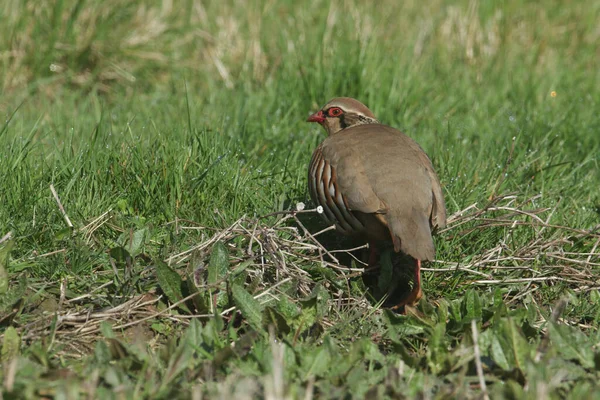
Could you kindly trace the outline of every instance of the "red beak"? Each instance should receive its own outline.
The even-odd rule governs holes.
[[[323,111],[318,111],[318,112],[311,115],[307,120],[307,122],[316,122],[321,124],[325,121],[325,117],[323,113]]]

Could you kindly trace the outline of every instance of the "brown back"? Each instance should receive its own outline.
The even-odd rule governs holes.
[[[396,129],[380,124],[370,124],[351,127],[325,139],[321,149],[323,156],[337,173],[337,184],[351,210],[374,215],[387,225],[396,251],[400,250],[420,260],[433,260],[435,253],[431,233],[432,228],[446,226],[446,211],[442,191],[439,180],[428,157],[416,142]]]

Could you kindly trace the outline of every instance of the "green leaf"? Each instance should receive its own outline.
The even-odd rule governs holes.
[[[4,362],[12,359],[18,355],[20,350],[20,338],[15,328],[11,326],[6,329],[4,333],[4,337],[1,351],[0,355],[0,359]]]
[[[589,299],[590,303],[594,305],[598,305],[600,302],[600,290],[591,290],[589,294]]]
[[[503,345],[497,335],[492,335],[489,340],[490,340],[490,355],[493,360],[497,364],[503,369],[507,371],[512,369],[513,365],[511,357],[510,361],[505,352]]]
[[[189,343],[194,346],[199,346],[203,343],[203,339],[202,335],[203,329],[202,325],[199,320],[195,318],[190,321],[190,324],[186,331],[185,336]]]
[[[201,333],[204,341],[207,346],[217,347],[220,348],[225,346],[228,344],[227,337],[222,336],[221,333],[223,326],[223,321],[217,311],[214,316],[206,321],[203,329]]]
[[[243,272],[249,267],[254,264],[254,260],[250,259],[240,263],[232,272],[232,275],[236,276],[237,275]]]
[[[555,346],[559,354],[560,354],[569,360],[576,360],[585,368],[594,368],[594,352],[592,351],[593,345],[592,341],[579,330],[572,327],[551,322],[549,326],[550,336],[553,346]]]
[[[226,247],[221,241],[217,241],[213,246],[208,268],[208,283],[212,285],[224,279],[226,275],[228,269],[229,263],[229,255]]]
[[[276,305],[276,309],[288,320],[297,318],[301,313],[301,311],[299,307],[289,300],[288,296],[282,295]]]
[[[5,294],[8,290],[9,285],[8,268],[10,252],[14,244],[14,240],[9,240],[0,250],[0,295]]]
[[[433,327],[427,348],[427,356],[430,368],[436,374],[443,372],[447,366],[446,364],[449,357],[448,346],[445,333],[446,333],[446,327],[445,322],[440,322]]]
[[[100,324],[100,331],[104,337],[108,339],[111,338],[116,338],[116,336],[112,328],[112,324],[110,322],[106,321],[102,321]]]
[[[262,307],[258,301],[240,285],[236,284],[233,284],[232,289],[232,293],[234,302],[248,322],[248,324],[258,331],[262,330]]]
[[[58,241],[66,239],[72,235],[73,229],[68,227],[60,230],[55,234],[54,239]]]
[[[189,368],[190,360],[194,355],[193,347],[189,341],[181,340],[176,350],[169,359],[167,367],[162,376],[161,388],[165,388],[167,386],[179,375],[186,369]]]
[[[463,323],[463,314],[461,308],[461,304],[459,299],[454,299],[456,300],[452,300],[449,304],[449,309],[450,319],[455,321],[458,325],[459,324]]]
[[[477,291],[471,289],[466,292],[464,301],[464,305],[466,310],[466,319],[469,321],[474,319],[477,320],[481,320],[482,316],[482,309],[481,300]]]
[[[263,315],[264,326],[267,330],[270,324],[274,327],[276,333],[288,334],[290,332],[290,328],[285,317],[275,309],[271,307],[264,307]]]
[[[192,297],[191,300],[195,308],[197,313],[201,314],[205,314],[209,312],[210,308],[209,303],[210,300],[207,295],[205,298],[205,296],[208,292],[199,290],[195,283],[195,279],[188,274],[185,282],[188,291],[190,295],[196,292],[196,296]]]
[[[528,360],[531,360],[531,348],[529,344],[514,322],[512,318],[507,318],[499,321],[494,327],[494,334],[490,341],[491,345],[490,350],[490,355],[494,361],[506,371],[516,368],[523,371]]]
[[[182,291],[181,290],[182,282],[181,278],[177,272],[170,268],[167,264],[160,260],[157,260],[155,264],[158,282],[160,287],[170,301],[175,303],[183,299]],[[177,306],[186,312],[191,313],[187,306],[183,302]]]
[[[94,355],[97,363],[101,365],[106,364],[110,362],[112,358],[110,350],[107,343],[104,341],[100,340],[96,342],[94,353]]]
[[[160,334],[167,336],[169,333],[169,328],[166,324],[158,322],[155,322],[151,324],[151,329]]]
[[[121,212],[126,212],[128,207],[128,203],[127,199],[120,198],[122,199],[117,200],[116,205]]]
[[[320,376],[324,374],[329,370],[330,366],[331,355],[328,348],[324,346],[313,348],[313,351],[307,351],[304,355],[302,362],[304,371],[304,380],[308,379],[311,376]]]
[[[127,249],[131,255],[135,257],[135,256],[139,254],[144,243],[148,232],[148,228],[144,228],[134,232],[131,236],[128,242]]]
[[[388,309],[383,309],[383,316],[387,326],[387,332],[390,339],[395,343],[400,343],[402,338],[421,334],[430,328],[429,322],[419,319],[413,316],[409,317],[403,315],[399,315]]]
[[[329,301],[330,298],[329,293],[319,282],[313,289],[310,295],[304,299],[300,301],[303,306],[303,308],[308,307],[314,307],[315,311],[315,317],[319,319],[323,318],[328,313]]]
[[[129,252],[124,248],[119,246],[120,247],[115,247],[110,249],[109,253],[111,257],[115,259],[118,263],[124,263],[131,259],[131,256]]]
[[[321,284],[317,284],[313,289],[310,295],[300,301],[301,306],[301,310],[300,314],[293,325],[296,326],[301,326],[305,328],[309,328],[324,317],[328,313],[329,294],[325,288]]]
[[[375,361],[379,362],[383,365],[385,363],[386,359],[379,349],[377,344],[376,344],[369,338],[361,338],[355,343],[359,348],[363,355],[362,360],[367,361]]]
[[[19,279],[18,284],[10,286],[5,293],[0,295],[0,315],[9,312],[12,307],[16,304],[23,299],[27,286],[27,279],[23,274]]]
[[[435,314],[436,322],[440,322],[440,321],[444,322],[448,321],[449,317],[449,305],[448,301],[444,299],[440,299],[438,302],[437,309],[434,310]]]
[[[513,353],[516,364],[516,367],[523,371],[525,370],[526,362],[530,360],[530,355],[531,349],[529,344],[512,319],[507,319],[504,330],[506,335],[505,337],[509,340],[508,345],[509,343],[508,349]]]

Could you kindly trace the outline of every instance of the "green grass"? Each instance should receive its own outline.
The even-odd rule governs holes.
[[[58,0],[54,2],[9,0],[0,5],[0,115],[0,238],[11,231],[12,238],[0,244],[0,335],[2,346],[2,385],[4,397],[113,398],[312,398],[475,398],[483,395],[475,363],[481,359],[488,394],[494,398],[589,398],[597,396],[600,366],[598,294],[600,201],[600,65],[598,58],[600,5],[592,2],[429,2],[384,0],[373,5],[357,1],[256,1],[182,2]],[[297,202],[309,203],[306,187],[307,163],[324,134],[304,119],[334,96],[353,96],[367,104],[378,118],[415,138],[431,157],[442,182],[450,216],[477,203],[436,237],[437,259],[424,274],[425,299],[407,316],[396,316],[379,307],[357,272],[321,267],[315,245],[290,215],[261,216],[295,208]],[[310,213],[299,218],[313,233],[325,227]],[[69,228],[49,188],[53,185],[74,228]],[[330,251],[347,245],[332,237],[323,242]],[[481,357],[473,357],[473,319]],[[342,254],[343,267],[361,267]]]

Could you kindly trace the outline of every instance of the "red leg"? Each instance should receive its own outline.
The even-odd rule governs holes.
[[[397,310],[404,314],[404,306],[408,305],[412,306],[416,304],[420,300],[422,296],[421,283],[420,275],[421,261],[416,259],[416,266],[415,264],[413,283],[413,288],[411,292],[398,304],[391,309]]]

